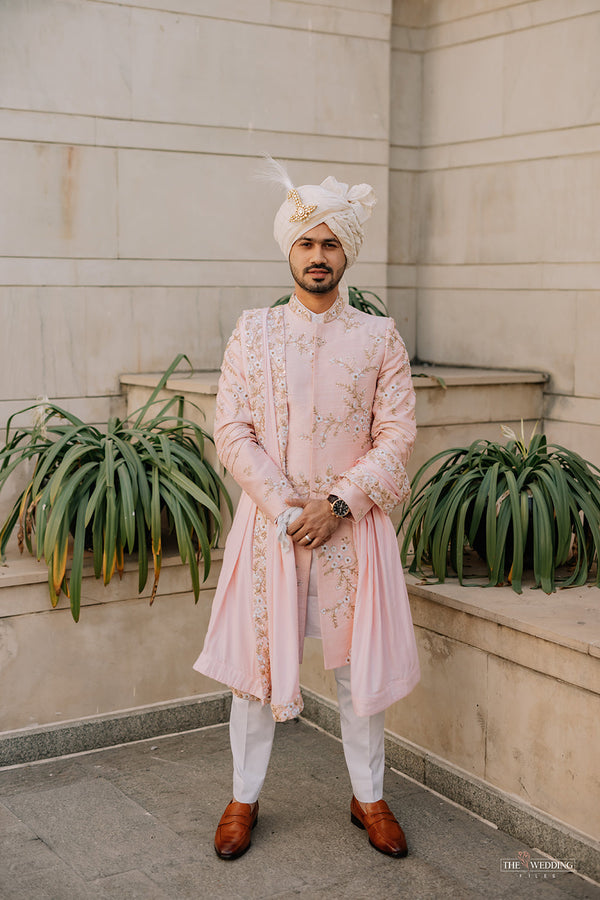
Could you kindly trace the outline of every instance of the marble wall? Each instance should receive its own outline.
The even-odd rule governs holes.
[[[0,423],[28,401],[47,394],[80,414],[102,421],[118,406],[119,373],[165,369],[177,351],[186,352],[198,369],[218,368],[226,339],[243,307],[270,304],[289,287],[289,273],[272,236],[272,219],[283,193],[254,178],[264,151],[285,161],[298,184],[321,179],[333,171],[340,180],[373,182],[380,201],[351,283],[386,290],[389,99],[389,38],[392,0],[325,2],[224,0],[216,6],[206,0],[95,2],[91,0],[4,0],[0,9],[0,194],[4,214],[0,219]]]
[[[442,0],[420,3],[396,0],[393,11],[390,182],[390,292],[414,308],[415,350],[420,359],[445,364],[528,368],[549,373],[544,422],[550,438],[572,446],[600,464],[600,378],[596,347],[599,330],[600,236],[596,201],[600,172],[600,6],[596,0],[541,0],[517,3],[512,0]],[[405,210],[411,210],[412,227],[401,216]]]
[[[2,0],[0,16],[0,428],[14,412],[45,396],[94,423],[124,411],[119,382],[120,373],[164,370],[179,351],[187,354],[197,370],[218,368],[227,339],[242,308],[269,305],[290,288],[290,275],[272,235],[272,221],[284,192],[255,178],[263,152],[283,160],[297,184],[319,181],[332,172],[342,181],[373,183],[380,200],[351,282],[385,294],[388,220],[389,44],[392,0],[316,0],[255,0],[251,4],[238,0],[117,0]],[[6,489],[0,498],[0,520],[7,511],[15,490]]]
[[[413,357],[442,364],[528,368],[550,373],[544,416],[549,434],[600,462],[600,369],[596,363],[596,339],[600,326],[600,234],[596,213],[600,136],[600,9],[597,0],[317,0],[224,0],[216,7],[207,0],[5,0],[0,6],[0,396],[0,420],[45,394],[83,416],[100,422],[121,409],[119,374],[164,369],[177,352],[186,352],[200,370],[218,367],[226,339],[242,307],[269,304],[289,287],[289,274],[272,237],[272,215],[282,195],[253,178],[263,151],[285,160],[295,181],[319,180],[332,170],[341,180],[373,182],[380,197],[360,260],[349,281],[385,295]]]

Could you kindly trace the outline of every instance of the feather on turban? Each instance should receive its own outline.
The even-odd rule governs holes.
[[[295,188],[284,168],[273,160],[269,159],[271,174],[266,176],[281,182],[288,190],[288,196],[275,215],[274,236],[287,260],[293,244],[305,233],[320,224],[325,223],[339,240],[345,253],[348,268],[355,263],[363,241],[363,225],[370,216],[376,201],[375,193],[370,185],[362,183],[349,188],[347,184],[339,182],[332,176],[328,176],[320,185],[305,185]]]

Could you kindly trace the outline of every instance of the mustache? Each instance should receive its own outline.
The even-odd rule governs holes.
[[[321,264],[319,265],[309,266],[303,270],[303,274],[307,274],[314,270],[323,271],[333,275],[333,269],[326,264]]]

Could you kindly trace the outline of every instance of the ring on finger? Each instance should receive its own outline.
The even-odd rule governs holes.
[[[311,542],[312,540],[311,536],[307,534],[306,534],[304,538],[307,542]]]

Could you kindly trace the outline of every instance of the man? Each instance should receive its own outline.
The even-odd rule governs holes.
[[[391,319],[365,315],[349,306],[343,273],[356,259],[375,199],[370,185],[346,186],[329,177],[320,185],[293,186],[283,169],[288,194],[275,219],[275,236],[289,263],[296,290],[287,306],[244,312],[226,348],[217,398],[215,441],[220,460],[244,490],[227,543],[204,649],[194,668],[232,687],[230,734],[234,768],[233,797],[216,829],[215,850],[222,859],[235,859],[248,849],[258,814],[258,798],[267,770],[276,722],[294,718],[302,709],[298,670],[305,636],[321,638],[325,669],[335,669],[344,751],[352,785],[351,821],[366,830],[373,847],[396,858],[407,854],[405,835],[382,797],[384,764],[384,709],[410,692],[420,677],[414,635],[395,533],[388,514],[409,492],[405,466],[415,438],[414,397],[407,353]]]

